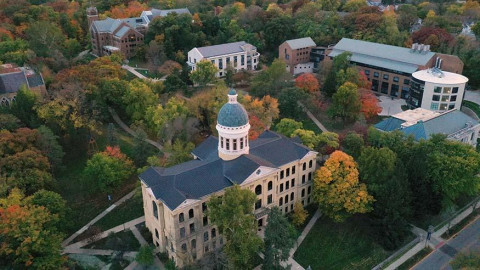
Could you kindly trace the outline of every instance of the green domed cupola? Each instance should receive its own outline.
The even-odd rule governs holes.
[[[238,127],[246,125],[249,121],[247,112],[241,104],[237,102],[237,94],[234,89],[230,89],[228,96],[229,100],[228,103],[224,104],[220,110],[217,117],[217,124],[227,127]]]

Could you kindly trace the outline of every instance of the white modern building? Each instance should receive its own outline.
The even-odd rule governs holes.
[[[429,68],[431,69],[421,70],[412,74],[412,80],[410,86],[410,96],[407,100],[407,104],[412,108],[422,108],[435,111],[445,111],[455,109],[460,109],[463,99],[466,84],[469,79],[462,75],[450,72],[443,71],[437,68]]]
[[[232,65],[235,71],[236,72],[242,70],[255,70],[258,65],[260,55],[257,51],[256,47],[244,41],[236,42],[217,45],[195,48],[194,48],[188,52],[188,59],[187,63],[190,67],[192,71],[196,69],[196,64],[203,60],[211,61],[219,70],[216,75],[218,77],[224,76],[228,65]]]

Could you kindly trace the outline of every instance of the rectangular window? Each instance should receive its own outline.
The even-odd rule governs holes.
[[[308,177],[308,181],[311,181],[312,179],[312,174],[313,173],[309,172]]]
[[[305,189],[302,189],[301,193],[301,197],[304,197],[305,195]]]
[[[221,148],[225,147],[224,146],[224,138],[222,137],[220,137],[221,144]]]
[[[309,168],[312,168],[313,164],[313,160],[310,160],[309,163]]]
[[[209,239],[209,234],[207,230],[205,233],[204,231],[204,242],[207,242]]]
[[[290,186],[289,184],[291,183],[288,181],[287,180],[285,189],[288,190]]]
[[[284,187],[283,184],[284,183],[280,184],[280,192],[283,192]]]
[[[226,150],[230,150],[230,139],[226,139]]]
[[[304,175],[302,175],[302,184],[305,183],[306,176]]]
[[[233,139],[233,150],[237,150],[237,139]]]
[[[432,100],[435,101],[440,101],[440,95],[433,95]]]
[[[207,226],[208,224],[208,220],[207,216],[204,216],[203,219],[203,226]]]
[[[387,82],[382,82],[381,87],[381,92],[385,94],[388,94],[389,83]]]
[[[379,77],[379,73],[378,72],[374,72],[374,77],[377,78]]]
[[[453,87],[452,92],[453,93],[458,93],[459,88],[457,87]]]
[[[443,93],[448,94],[450,94],[452,90],[452,88],[450,87],[444,87],[443,89]]]
[[[241,65],[244,65],[245,63],[245,59],[244,55],[241,55]]]
[[[207,205],[206,202],[203,202],[202,205],[202,211],[204,214],[207,209]]]
[[[443,95],[441,99],[442,103],[443,102],[449,101],[449,96],[447,95]]]
[[[305,172],[306,168],[306,163],[303,163],[303,169]]]
[[[384,80],[388,80],[389,79],[389,75],[388,74],[384,74],[383,77]]]
[[[287,194],[285,197],[285,204],[288,203],[289,199],[289,197]]]
[[[405,85],[409,85],[410,83],[409,79],[404,79],[404,83]]]
[[[182,227],[180,229],[180,237],[183,238],[185,237],[185,229],[186,228]]]
[[[295,185],[295,178],[291,180],[291,187],[294,187]]]
[[[430,109],[433,110],[438,110],[439,106],[439,104],[437,103],[431,103],[431,105]]]
[[[448,104],[446,104],[442,103],[440,106],[440,110],[447,110],[448,106]]]
[[[240,149],[243,149],[244,147],[244,139],[242,138],[240,138]]]
[[[195,225],[196,224],[192,223],[189,225],[190,231],[190,233],[194,233],[195,231]]]
[[[450,101],[453,102],[451,101],[456,101],[457,97],[456,95],[452,95],[451,97],[450,95]]]
[[[364,74],[368,76],[370,74],[370,70],[364,70]]]
[[[435,87],[434,88],[434,92],[437,93],[441,93],[441,89],[443,88],[437,86]]]
[[[390,94],[390,96],[397,97],[398,97],[398,93],[399,87],[397,84],[392,84]]]
[[[308,189],[307,194],[310,194],[311,192],[311,186],[309,186]]]
[[[259,209],[259,207],[260,209],[262,205],[262,201],[260,198],[255,204],[255,210]]]
[[[290,168],[287,168],[286,171],[286,176],[287,178],[290,174]]]
[[[280,179],[283,179],[284,177],[284,173],[283,169],[280,173]]]
[[[399,77],[394,76],[393,79],[394,82],[399,82]]]
[[[273,194],[272,196],[271,194],[267,196],[267,204],[271,204],[273,201]]]
[[[293,166],[292,169],[292,174],[295,174],[296,166]]]
[[[449,109],[450,110],[455,108],[455,104],[453,103],[449,104],[448,110]]]

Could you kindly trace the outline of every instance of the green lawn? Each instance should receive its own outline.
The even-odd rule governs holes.
[[[363,269],[370,269],[388,257],[391,252],[387,252],[379,245],[374,242],[371,236],[370,228],[368,224],[365,220],[358,217],[354,217],[347,220],[343,223],[335,223],[326,217],[322,217],[316,223],[294,255],[294,259],[305,268],[310,265],[312,269],[354,269],[358,270]]]
[[[143,203],[141,191],[140,187],[138,187],[134,196],[130,199],[113,210],[97,222],[95,225],[102,229],[102,231],[107,230],[124,223],[144,215],[143,207]]]
[[[401,265],[398,268],[398,270],[407,270],[409,269],[419,262],[425,257],[433,250],[428,247],[427,247],[418,252],[417,254],[406,261]]]
[[[95,249],[118,250],[121,251],[138,251],[141,245],[130,230],[125,230],[127,231],[123,231],[116,233],[112,233],[106,237],[88,245],[84,248]]]

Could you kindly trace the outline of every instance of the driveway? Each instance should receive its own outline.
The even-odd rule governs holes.
[[[388,116],[393,115],[399,113],[403,111],[401,108],[402,105],[406,105],[406,101],[404,99],[400,99],[396,98],[392,99],[391,97],[385,96],[380,96],[378,97],[377,97],[379,101],[379,106],[383,107],[382,108],[382,112],[378,115],[384,116]]]
[[[456,255],[461,252],[466,252],[473,251],[480,252],[480,218],[478,218],[458,234],[448,241],[442,246],[436,250],[418,264],[411,269],[418,270],[445,269],[452,269],[449,264]]]

